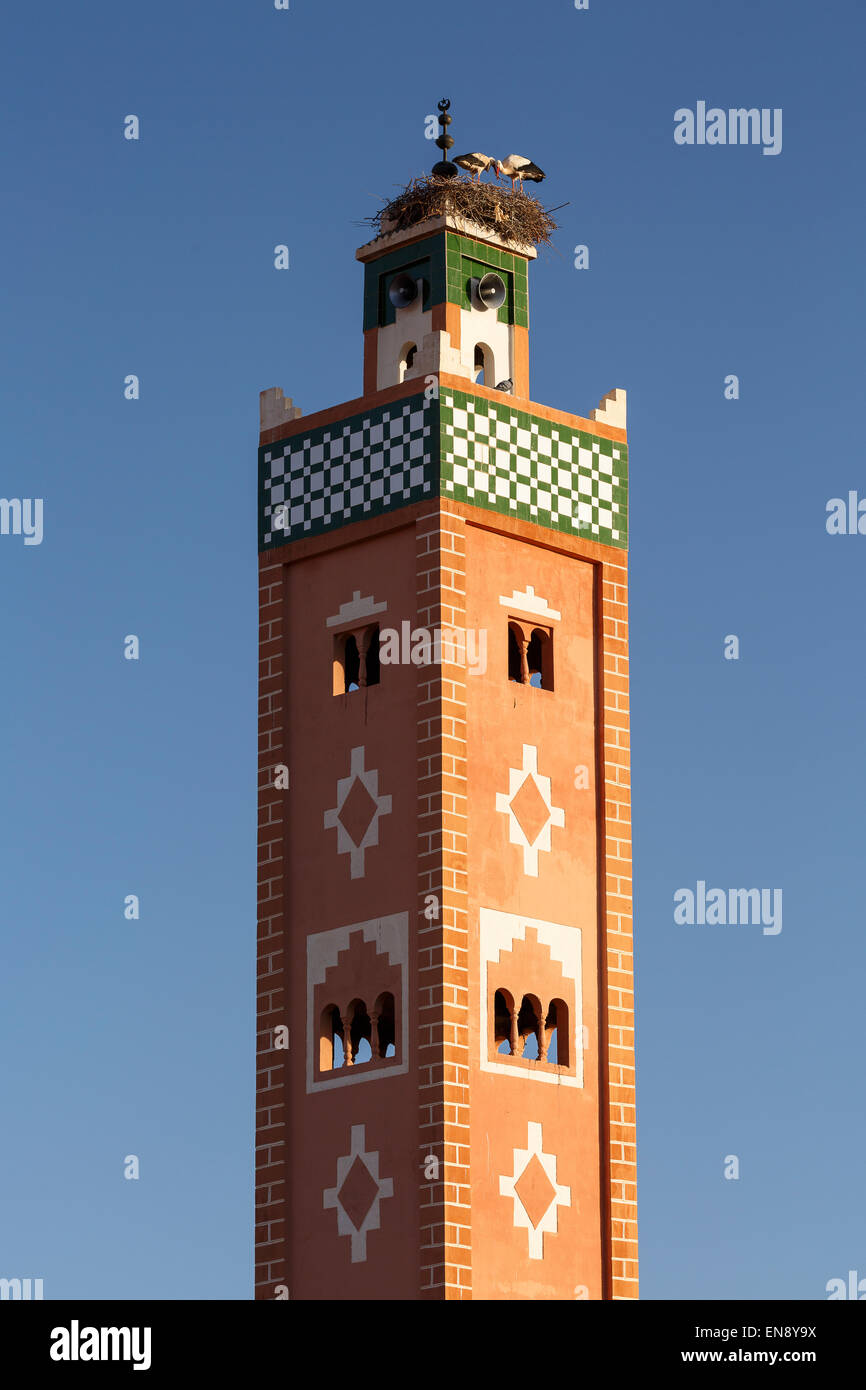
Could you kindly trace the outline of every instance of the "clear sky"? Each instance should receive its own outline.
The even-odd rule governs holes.
[[[361,220],[437,157],[423,126],[441,96],[451,97],[456,149],[525,154],[548,171],[542,201],[561,205],[556,251],[542,253],[530,276],[532,397],[583,415],[614,385],[629,394],[633,755],[641,1259],[645,1297],[822,1299],[827,1280],[866,1270],[864,1218],[864,575],[866,536],[828,536],[826,501],[866,487],[862,453],[864,7],[856,0],[609,0],[431,4],[296,0],[282,13],[268,0],[69,5],[52,0],[7,15],[4,47],[2,496],[45,499],[42,545],[0,535],[2,772],[0,1035],[0,1276],[44,1278],[46,1297],[249,1298],[251,1291],[255,890],[256,458],[259,389],[279,384],[308,413],[361,393]],[[783,149],[674,144],[674,112],[697,105],[783,109]],[[783,889],[783,929],[675,924],[673,894],[701,880],[710,887]],[[125,1155],[140,1157],[140,1181],[123,1180]],[[139,636],[141,660],[123,660],[125,635]],[[124,920],[125,895],[140,895],[140,920]],[[290,246],[291,269],[274,270],[276,244]],[[124,377],[140,376],[140,400],[124,400]],[[126,115],[140,117],[140,140],[122,138]],[[590,269],[573,268],[575,245],[589,246]],[[739,637],[740,660],[724,659],[725,636]],[[723,1178],[726,1155],[739,1157],[740,1179]],[[739,376],[740,399],[724,399],[727,375]]]

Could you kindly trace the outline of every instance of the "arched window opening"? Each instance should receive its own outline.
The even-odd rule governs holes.
[[[381,677],[380,642],[380,630],[377,624],[369,628],[339,635],[335,639],[335,650],[333,670],[333,688],[335,694],[351,693],[361,688],[379,684]]]
[[[527,647],[527,662],[530,684],[540,688],[553,689],[552,644],[552,635],[543,629],[534,628]]]
[[[379,996],[374,1007],[374,1016],[376,1020],[377,1050],[376,1055],[380,1058],[386,1058],[396,1056],[396,1033],[394,996],[389,991]]]
[[[360,662],[356,639],[349,632],[335,635],[334,642],[333,673],[333,694],[343,694],[358,688],[359,684]]]
[[[343,1026],[338,1007],[330,1003],[322,1010],[320,1030],[320,1071],[329,1071],[342,1066],[344,1061]]]
[[[377,685],[380,681],[379,630],[378,624],[367,632],[365,639],[365,677],[364,684],[368,686]]]
[[[350,634],[344,638],[343,653],[344,694],[359,689],[360,679],[360,655],[355,635]]]
[[[404,380],[407,372],[413,367],[417,351],[417,345],[409,341],[401,350],[398,368],[398,378],[401,383]]]
[[[527,661],[530,677],[530,684],[538,687],[542,686],[542,640],[537,630],[531,636],[527,650]]]
[[[522,1000],[517,1022],[517,1034],[519,1042],[519,1054],[526,1060],[543,1060],[541,1032],[541,1008],[539,1002],[534,996],[524,995]]]
[[[508,679],[519,683],[523,681],[522,644],[520,635],[513,625],[509,623],[508,632]]]
[[[545,1023],[545,1028],[548,1038],[547,1061],[562,1066],[569,1066],[569,1041],[568,1006],[560,999],[554,999],[550,1003]]]
[[[354,1065],[370,1060],[372,1056],[371,1039],[371,1020],[364,1001],[356,998],[349,1006],[349,1019],[347,1057],[347,1063]]]
[[[552,630],[539,627],[531,628],[513,617],[508,624],[508,679],[548,690],[553,690],[553,635]]]
[[[507,991],[497,990],[494,996],[494,1051],[506,1055],[513,1055],[513,999]]]
[[[473,381],[477,384],[487,385],[489,387],[494,387],[496,383],[493,354],[489,346],[483,342],[475,345],[473,361]]]

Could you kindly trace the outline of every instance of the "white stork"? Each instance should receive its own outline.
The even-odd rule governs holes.
[[[514,154],[509,154],[506,159],[495,163],[495,170],[497,177],[501,173],[510,179],[513,192],[515,180],[519,180],[522,186],[524,179],[533,182],[541,182],[545,176],[544,172],[535,164],[527,158]]]
[[[453,162],[474,176],[476,182],[480,182],[481,175],[498,162],[494,158],[479,152],[474,152],[455,157]]]

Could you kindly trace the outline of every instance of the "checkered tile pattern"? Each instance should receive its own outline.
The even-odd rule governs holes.
[[[455,392],[441,395],[442,495],[623,548],[627,546],[627,446],[514,410],[510,405]]]
[[[440,494],[474,505],[623,549],[627,547],[627,453],[625,445],[514,409],[506,396],[499,403],[461,392],[443,390],[440,400],[427,401],[419,394],[260,449],[260,549],[271,548]]]
[[[438,402],[426,402],[422,394],[260,449],[260,549],[264,549],[315,534],[434,495],[437,461],[435,454]]]

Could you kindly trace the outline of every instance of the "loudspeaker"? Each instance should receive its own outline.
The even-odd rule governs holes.
[[[405,308],[416,299],[418,294],[417,282],[409,274],[401,273],[391,281],[388,291],[389,300],[395,308]]]
[[[484,275],[477,283],[477,296],[480,303],[485,309],[498,309],[505,302],[507,291],[506,284],[500,275],[491,272]]]

